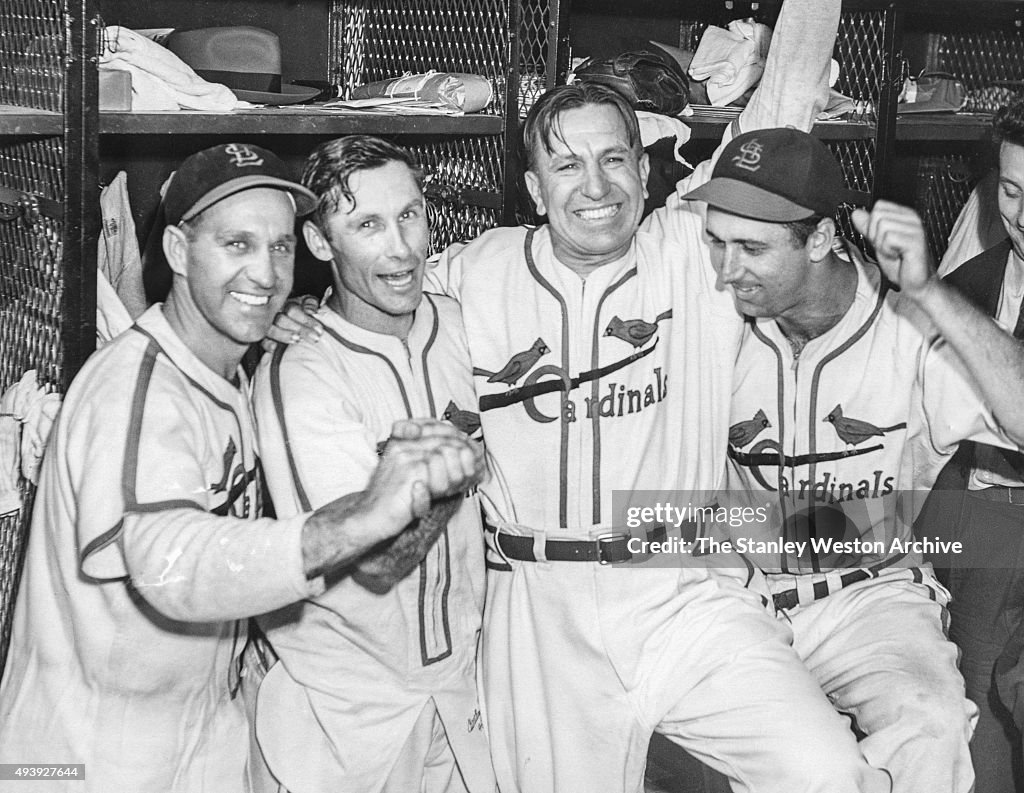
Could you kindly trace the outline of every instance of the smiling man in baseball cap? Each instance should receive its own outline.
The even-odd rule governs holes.
[[[169,180],[163,199],[166,220],[169,225],[178,225],[183,221],[188,221],[222,199],[253,187],[267,187],[279,189],[292,196],[295,213],[300,217],[312,212],[316,202],[312,193],[294,181],[285,163],[275,154],[259,146],[249,144],[229,143],[210,147],[187,158]]]
[[[295,249],[294,216],[308,214],[316,204],[314,195],[291,179],[286,165],[274,154],[256,145],[231,143],[210,147],[188,158],[170,180],[163,197],[164,218],[163,249],[172,273],[172,289],[163,309],[168,321],[180,336],[210,335],[195,347],[202,360],[227,377],[234,368],[236,355],[264,338],[291,291]],[[263,238],[270,233],[278,235],[275,239]],[[280,218],[279,228],[270,222]],[[268,255],[261,255],[263,245]]]
[[[777,521],[743,527],[743,540],[792,541],[792,553],[751,555],[765,573],[776,608],[793,628],[795,647],[839,711],[850,714],[865,737],[859,744],[869,762],[892,773],[895,791],[969,791],[974,779],[968,747],[978,710],[965,696],[954,648],[943,631],[947,595],[913,543],[910,526],[940,468],[962,439],[976,438],[1014,449],[1024,438],[1024,413],[1018,397],[1024,387],[1024,348],[935,277],[920,219],[912,210],[883,200],[853,213],[854,226],[877,251],[878,263],[867,259],[851,242],[838,238],[833,215],[841,205],[863,203],[865,196],[846,189],[839,164],[823,143],[804,132],[782,127],[741,134],[725,147],[709,181],[683,198],[707,203],[705,230],[719,289],[731,292],[737,310],[747,318],[735,372],[729,450],[729,495],[761,505],[774,502]],[[833,541],[860,543],[855,551],[833,552]]]
[[[255,146],[229,142],[187,158],[167,188],[164,248],[174,274],[170,296],[89,359],[67,393],[44,459],[0,702],[0,763],[23,763],[32,758],[79,765],[77,772],[52,779],[48,790],[76,790],[85,773],[87,790],[227,793],[244,791],[249,739],[238,664],[246,639],[246,619],[323,592],[325,578],[428,512],[432,498],[461,497],[482,473],[482,457],[453,427],[429,420],[398,422],[361,490],[285,520],[265,519],[261,468],[245,373],[238,363],[251,342],[262,339],[292,284],[296,214],[309,212],[315,201],[272,153]]]

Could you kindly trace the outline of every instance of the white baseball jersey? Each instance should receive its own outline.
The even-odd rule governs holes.
[[[496,460],[508,491],[498,489],[498,478],[483,487],[507,524],[546,530],[552,536],[585,536],[612,525],[612,490],[685,488],[712,491],[721,484],[725,451],[717,442],[726,432],[731,373],[742,325],[727,294],[715,290],[713,274],[701,236],[701,215],[678,203],[671,210],[675,224],[665,224],[663,233],[639,231],[625,258],[597,269],[584,280],[554,259],[548,227],[493,229],[448,259],[449,273],[457,272],[464,320],[472,348],[481,420],[489,452]]]
[[[484,595],[483,543],[477,498],[469,496],[419,567],[385,595],[376,595],[343,576],[318,597],[264,618],[261,622],[281,660],[262,682],[258,703],[258,737],[271,770],[286,787],[296,790],[372,791],[380,789],[426,702],[433,698],[469,789],[494,789],[476,698],[474,661]],[[364,489],[395,421],[412,417],[448,418],[472,434],[478,430],[467,345],[456,304],[448,298],[425,294],[406,341],[352,325],[324,304],[316,315],[327,331],[318,344],[295,344],[262,362],[256,377],[255,401],[267,480],[277,513],[286,516]]]
[[[440,290],[459,298],[470,344],[482,426],[496,475],[482,487],[489,516],[503,532],[532,537],[535,558],[542,559],[547,540],[593,538],[615,526],[613,491],[715,491],[724,484],[732,379],[743,326],[727,293],[719,292],[703,233],[703,206],[678,198],[710,177],[712,162],[703,163],[642,225],[622,259],[595,268],[583,279],[555,258],[549,227],[492,229],[461,249],[446,250],[428,276]],[[742,784],[764,791],[869,789],[863,779],[873,776],[839,718],[788,645],[786,634],[744,585],[745,571],[616,568],[584,562],[508,561],[489,555],[488,601],[480,659],[486,718],[499,787],[530,793],[605,789],[640,790],[651,732],[657,728]],[[786,0],[761,84],[741,118],[740,129],[787,125],[809,130],[823,95],[839,4],[817,0]],[[772,737],[781,714],[772,701],[800,714],[798,732]]]
[[[542,530],[553,536],[591,536],[613,525],[612,490],[714,491],[723,484],[729,396],[741,325],[728,294],[715,290],[715,276],[703,235],[703,203],[679,201],[679,197],[709,179],[714,159],[700,164],[661,208],[646,219],[623,259],[597,268],[583,279],[555,259],[547,226],[492,229],[459,250],[447,250],[427,276],[441,291],[459,298],[470,343],[485,439],[501,475],[483,491],[496,508],[495,521],[514,532]],[[813,39],[808,31],[828,29],[837,15],[835,4],[790,0],[784,6],[762,83],[740,118],[742,130],[784,125],[809,129],[824,98],[830,48]],[[527,460],[558,461],[541,465],[525,464]]]
[[[755,563],[767,571],[802,572],[868,566],[901,557],[912,534],[912,523],[945,460],[959,441],[968,439],[1013,446],[1000,431],[950,347],[937,340],[926,318],[905,297],[883,285],[877,265],[866,261],[853,246],[838,243],[836,251],[856,265],[859,280],[853,304],[837,325],[795,353],[773,319],[758,320],[747,324],[736,371],[729,444],[729,491],[750,490],[753,505],[772,505],[771,520],[753,520],[732,533],[735,540],[770,541],[776,545],[746,547]],[[799,517],[812,510],[818,522],[809,528]],[[905,554],[906,563],[920,563],[919,551]],[[780,541],[805,542],[806,546],[779,546]],[[826,545],[826,537],[852,545]]]
[[[16,610],[11,648],[0,696],[0,763],[85,763],[86,781],[65,783],[72,791],[242,791],[249,737],[241,702],[236,696],[237,658],[247,639],[241,617],[273,609],[320,590],[303,576],[300,537],[305,515],[281,523],[260,518],[261,498],[254,425],[241,372],[241,388],[221,378],[197,359],[167,324],[160,306],[154,306],[132,327],[89,360],[68,391],[45,456]]]

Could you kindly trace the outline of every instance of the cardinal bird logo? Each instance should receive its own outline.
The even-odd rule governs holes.
[[[613,316],[604,332],[604,336],[618,338],[630,344],[635,348],[639,348],[648,342],[657,330],[660,322],[672,316],[672,310],[670,309],[657,316],[653,322],[648,322],[640,318],[623,320],[618,316]]]
[[[856,445],[865,441],[874,436],[882,436],[886,433],[894,430],[906,428],[906,422],[899,423],[888,427],[878,427],[868,422],[851,418],[845,417],[841,405],[837,405],[823,420],[833,425],[840,439],[848,445]]]
[[[455,427],[470,437],[479,429],[481,424],[479,414],[475,412],[460,409],[454,401],[450,401],[442,414],[442,418],[452,423]]]
[[[529,349],[514,355],[503,368],[488,377],[487,382],[501,382],[513,387],[518,380],[526,374],[549,349],[543,339],[538,338]]]
[[[730,444],[738,448],[742,448],[750,443],[765,429],[771,426],[771,422],[767,418],[763,410],[758,409],[752,419],[738,422],[730,427],[728,436]]]
[[[605,331],[604,336],[613,336],[627,342],[635,348],[642,346],[651,338],[658,328],[658,324],[648,322],[642,319],[635,319],[623,320],[615,315],[610,321]]]

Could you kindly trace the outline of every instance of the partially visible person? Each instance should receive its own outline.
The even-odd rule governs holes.
[[[732,370],[742,325],[727,296],[716,292],[699,213],[675,195],[641,225],[649,163],[641,148],[636,115],[621,96],[598,85],[568,85],[548,90],[531,108],[524,130],[529,194],[548,221],[541,226],[492,229],[460,250],[447,250],[428,277],[461,300],[493,479],[482,486],[488,511],[488,591],[480,658],[485,714],[500,789],[536,793],[556,791],[640,790],[651,733],[660,732],[730,778],[738,791],[888,791],[889,775],[866,764],[845,721],[835,713],[790,647],[788,629],[768,616],[744,569],[616,567],[630,557],[626,527],[616,522],[612,492],[634,490],[715,492],[723,480]],[[839,12],[837,1],[789,0],[783,6],[763,80],[738,122],[740,128],[793,124],[808,129],[822,104]],[[711,163],[703,163],[678,193],[707,179]]]
[[[461,496],[352,568],[349,575],[333,577],[323,592],[259,619],[279,660],[260,685],[257,710],[257,736],[270,770],[283,788],[296,791],[463,791],[491,793],[495,787],[476,691],[475,658],[484,594],[483,539],[477,498]],[[457,304],[449,298],[421,291],[429,233],[420,172],[408,152],[378,137],[352,136],[321,144],[308,158],[302,181],[319,199],[302,232],[313,255],[330,264],[334,284],[315,315],[325,330],[320,343],[282,347],[260,364],[254,395],[264,467],[278,517],[300,514],[366,488],[394,421],[418,416],[445,419],[469,433],[480,434],[468,349]]]
[[[171,294],[90,359],[70,387],[45,456],[15,615],[10,653],[0,692],[0,763],[84,764],[84,781],[72,776],[34,781],[34,789],[85,791],[172,791],[176,793],[227,793],[244,790],[250,733],[239,693],[239,656],[246,643],[246,619],[324,591],[324,581],[431,509],[431,498],[447,498],[476,484],[482,459],[458,431],[435,421],[405,421],[395,425],[387,448],[360,491],[281,521],[261,517],[264,501],[258,448],[241,358],[250,345],[263,339],[292,286],[296,216],[313,210],[315,199],[272,153],[257,146],[229,142],[186,158],[165,192],[164,250],[174,272]],[[3,790],[21,789],[22,781],[0,782]]]
[[[978,711],[966,697],[955,646],[946,637],[948,595],[910,541],[913,518],[942,465],[962,439],[977,439],[1015,449],[1024,439],[1024,349],[936,276],[931,268],[923,225],[914,211],[883,200],[853,213],[853,223],[877,252],[878,264],[866,259],[854,245],[837,237],[833,215],[840,204],[859,199],[844,187],[841,167],[824,143],[795,128],[749,132],[729,141],[709,181],[683,198],[707,203],[706,230],[719,288],[730,294],[746,323],[736,368],[729,439],[729,496],[772,508],[771,518],[729,531],[736,545],[765,549],[750,558],[766,572],[775,607],[794,633],[794,646],[837,709],[853,718],[866,759],[892,773],[896,793],[969,792],[974,780],[968,745]]]
[[[946,249],[938,265],[938,276],[945,277],[962,264],[1006,239],[1007,233],[1000,216],[998,196],[999,186],[998,168],[993,168],[978,181],[957,217],[948,237]]]
[[[1004,793],[1024,789],[1024,755],[1021,747],[1023,724],[1014,714],[1014,704],[1019,702],[1018,682],[1024,678],[1020,633],[1024,630],[1024,456],[983,444],[971,444],[944,472],[941,492],[936,492],[921,522],[923,529],[951,523],[949,534],[977,553],[953,566],[948,575],[952,595],[950,635],[960,648],[968,696],[979,705],[980,718],[971,749],[978,778],[976,793]],[[994,142],[999,153],[995,193],[1001,230],[1007,238],[954,269],[945,279],[1018,340],[1024,339],[1024,99],[1001,108],[994,120]],[[998,663],[1007,701],[1003,700],[993,675]]]

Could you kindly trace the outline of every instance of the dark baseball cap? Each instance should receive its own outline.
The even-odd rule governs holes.
[[[815,215],[831,216],[841,204],[865,205],[869,199],[868,194],[847,189],[839,163],[824,144],[812,135],[792,128],[772,128],[743,133],[729,142],[716,163],[709,181],[683,196],[682,200],[701,200],[718,209],[750,219],[781,223],[803,220]]]
[[[168,225],[177,225],[192,218],[219,201],[241,191],[256,187],[269,187],[283,189],[293,196],[297,216],[306,215],[316,207],[317,199],[313,193],[293,180],[284,162],[272,152],[253,144],[227,143],[208,148],[188,157],[171,177],[163,198],[165,217]]]

